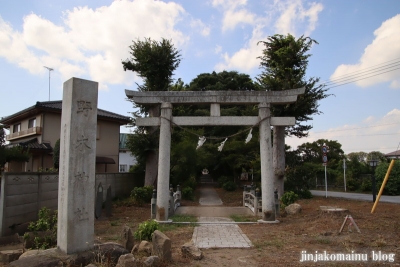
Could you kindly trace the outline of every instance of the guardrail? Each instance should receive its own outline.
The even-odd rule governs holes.
[[[253,212],[255,216],[261,215],[262,213],[262,202],[261,193],[259,189],[259,188],[254,189],[254,185],[249,185],[251,186],[244,186],[243,197],[243,206],[247,207]],[[278,196],[277,190],[274,191],[275,205],[275,210],[276,216],[279,216],[280,212],[280,202]]]
[[[28,129],[20,131],[6,135],[6,141],[12,140],[18,138],[28,136],[30,135],[41,134],[42,130],[42,127],[36,126],[37,127],[32,127]]]
[[[255,189],[254,188],[253,184],[249,186],[244,186],[243,197],[243,204],[244,206],[249,208],[254,214],[256,217],[262,210],[262,201],[259,188]]]

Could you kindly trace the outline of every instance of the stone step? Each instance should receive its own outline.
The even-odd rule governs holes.
[[[6,250],[0,251],[0,263],[7,263],[7,264],[13,261],[19,260],[17,259],[22,255],[23,251],[22,249],[17,249],[15,250]]]

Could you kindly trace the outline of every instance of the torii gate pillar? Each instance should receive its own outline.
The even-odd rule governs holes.
[[[260,135],[260,147],[261,169],[261,178],[262,200],[262,218],[261,222],[275,222],[274,195],[274,172],[273,168],[272,147],[271,137],[270,110],[270,103],[260,103],[258,107],[259,109],[259,115],[260,123],[259,127]]]
[[[169,189],[170,159],[171,137],[171,130],[172,108],[172,103],[161,103],[161,114],[159,148],[158,175],[157,186],[157,199],[156,220],[161,221],[168,221]]]

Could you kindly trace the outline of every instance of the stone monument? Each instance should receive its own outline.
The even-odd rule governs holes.
[[[94,244],[94,219],[95,179],[96,140],[97,124],[97,115],[98,83],[91,81],[75,78],[71,78],[63,84],[63,91],[62,112],[60,142],[59,184],[58,199],[58,211],[57,246],[64,253],[71,254],[92,249]]]

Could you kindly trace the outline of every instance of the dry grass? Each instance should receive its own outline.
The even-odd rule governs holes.
[[[280,224],[263,224],[239,225],[255,246],[249,249],[228,249],[204,250],[205,259],[200,261],[192,261],[181,257],[180,248],[184,243],[190,241],[193,233],[193,226],[173,228],[165,233],[172,240],[173,262],[168,266],[241,266],[250,264],[254,266],[298,266],[302,250],[310,253],[327,251],[329,253],[366,253],[371,256],[372,251],[380,251],[384,253],[396,253],[395,264],[400,264],[400,205],[384,203],[379,203],[378,207],[374,214],[369,213],[372,207],[372,202],[367,202],[328,198],[316,197],[312,199],[297,201],[302,207],[302,212],[298,215],[279,216]],[[98,240],[119,242],[121,227],[126,224],[136,231],[138,224],[150,218],[150,205],[144,207],[124,206],[114,207],[113,218],[96,221],[95,230]],[[242,199],[242,191],[228,192],[218,188],[216,189],[224,204],[228,206],[240,206]],[[362,233],[358,233],[353,227],[345,226],[342,233],[338,233],[346,214],[351,214]],[[321,212],[319,206],[333,206],[348,209],[346,213],[336,214]],[[327,262],[326,266],[364,266],[363,263],[350,263]],[[391,264],[382,262],[373,262],[370,258],[366,266],[392,266]],[[196,201],[183,201],[184,206],[198,205]],[[314,266],[308,263],[300,266]]]

